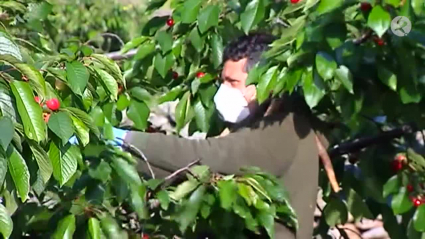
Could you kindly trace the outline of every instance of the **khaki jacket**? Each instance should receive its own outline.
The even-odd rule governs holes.
[[[259,118],[252,118],[241,124],[227,136],[202,140],[191,140],[169,135],[144,133],[132,131],[126,135],[125,140],[142,151],[148,159],[157,177],[164,177],[176,170],[200,158],[202,164],[208,165],[213,171],[225,174],[238,174],[241,167],[246,166],[256,166],[280,178],[289,194],[291,203],[297,214],[300,226],[296,238],[292,231],[276,222],[276,238],[289,239],[293,238],[302,239],[312,239],[314,212],[316,202],[318,183],[319,164],[317,147],[315,141],[315,133],[308,119],[305,115],[292,110],[286,111]],[[139,171],[148,172],[145,163],[140,163]]]

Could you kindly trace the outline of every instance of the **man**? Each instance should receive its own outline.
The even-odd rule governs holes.
[[[223,58],[222,83],[214,98],[215,104],[220,116],[230,125],[230,134],[223,137],[200,140],[191,140],[169,135],[147,133],[131,131],[122,131],[118,133],[126,142],[135,146],[143,152],[158,177],[163,177],[197,159],[203,164],[208,165],[213,171],[225,174],[237,174],[242,166],[256,166],[282,179],[285,187],[289,194],[291,203],[297,214],[300,226],[297,235],[283,225],[276,223],[276,238],[294,238],[303,239],[312,238],[313,230],[313,215],[316,203],[318,180],[318,152],[315,141],[315,134],[306,115],[297,111],[300,107],[290,102],[290,97],[285,98],[282,105],[273,109],[273,102],[280,102],[270,100],[260,106],[256,102],[256,89],[254,85],[245,86],[249,70],[260,60],[261,53],[265,51],[274,38],[265,34],[251,34],[240,38],[226,47]],[[145,163],[140,163],[140,171],[148,172]]]

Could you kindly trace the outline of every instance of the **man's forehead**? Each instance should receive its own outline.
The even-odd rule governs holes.
[[[246,65],[247,58],[243,58],[240,60],[236,61],[232,60],[228,60],[224,63],[222,73],[222,77],[224,78],[228,77],[232,78],[235,74],[238,74],[243,73]]]

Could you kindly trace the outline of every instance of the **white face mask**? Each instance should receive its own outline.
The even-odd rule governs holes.
[[[226,85],[222,84],[214,97],[215,104],[220,116],[222,117],[224,121],[232,123],[237,123],[245,119],[249,116],[250,112],[248,107],[248,103],[240,90],[230,87]]]

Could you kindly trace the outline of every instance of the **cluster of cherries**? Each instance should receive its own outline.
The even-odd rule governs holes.
[[[45,109],[44,105],[51,111],[57,111],[60,107],[60,103],[58,99],[57,98],[53,98],[48,100],[44,102],[42,102],[39,96],[35,96],[34,99],[37,103]],[[50,116],[50,112],[43,112],[43,118],[46,123],[49,121]]]
[[[393,162],[392,160],[392,168],[394,172],[398,172],[404,169],[407,164],[407,159],[405,155],[399,154],[399,156],[398,154]],[[415,207],[419,207],[420,205],[425,204],[425,198],[420,195],[416,196],[414,196],[410,195],[409,197],[410,199],[413,203]],[[409,184],[406,187],[406,188],[409,193],[413,193],[415,190],[413,185]]]

